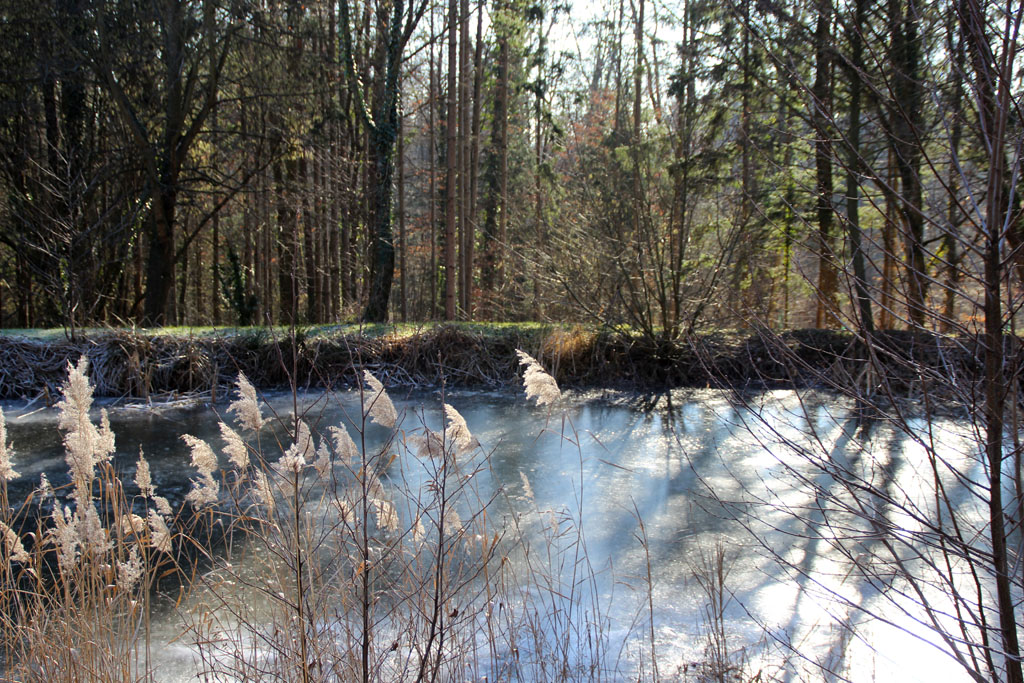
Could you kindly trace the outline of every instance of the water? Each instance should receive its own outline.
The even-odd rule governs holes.
[[[579,520],[587,564],[606,620],[606,646],[616,662],[613,677],[628,677],[646,654],[648,563],[656,657],[661,676],[681,678],[708,657],[715,624],[709,613],[708,577],[714,573],[715,548],[722,547],[725,597],[722,625],[730,659],[783,680],[801,680],[824,664],[857,681],[958,680],[959,670],[931,630],[916,622],[913,602],[863,582],[831,538],[842,531],[826,529],[811,482],[821,485],[822,472],[815,457],[850,471],[881,468],[888,486],[910,501],[928,496],[928,472],[919,442],[882,425],[866,431],[836,398],[815,395],[802,402],[790,391],[747,396],[749,404],[739,408],[726,392],[675,393],[669,410],[664,396],[652,410],[639,399],[578,396],[562,412],[527,405],[522,397],[503,394],[456,392],[444,398],[462,414],[489,457],[474,482],[483,499],[500,493],[496,514],[530,514],[537,521],[524,527],[541,538],[545,520]],[[180,501],[193,474],[181,434],[190,433],[220,446],[215,411],[202,407],[184,410],[113,409],[110,420],[117,437],[116,467],[131,478],[141,445],[161,493]],[[45,470],[55,485],[66,481],[61,443],[52,411],[7,405],[8,426],[21,479],[35,482]],[[297,407],[316,432],[359,414],[355,394],[301,397]],[[440,396],[423,392],[396,401],[407,430],[440,423]],[[185,642],[158,649],[158,678],[187,680],[193,657]],[[943,453],[972,473],[970,441],[955,423],[938,424]],[[293,407],[291,396],[277,395],[270,398],[271,410],[288,421]],[[919,526],[916,520],[901,518],[899,506],[885,513],[909,531]],[[176,627],[171,611],[157,633],[172,635]],[[284,432],[280,425],[263,437],[265,445]],[[381,439],[385,430],[373,426],[367,436]],[[407,462],[402,472],[416,473],[416,467]]]

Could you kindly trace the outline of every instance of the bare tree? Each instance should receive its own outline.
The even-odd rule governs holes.
[[[368,130],[373,168],[372,254],[370,261],[370,290],[363,318],[368,321],[382,322],[387,320],[390,294],[394,274],[395,256],[392,225],[394,151],[399,129],[400,74],[405,47],[429,5],[428,0],[413,1],[397,0],[377,3],[374,39],[382,59],[376,66],[378,83],[372,102],[368,103],[366,88],[360,80],[352,44],[349,0],[340,2],[342,41],[345,63],[358,114]]]
[[[103,13],[96,17],[95,26],[98,36],[98,48],[87,55],[136,144],[152,194],[146,273],[145,320],[153,325],[166,322],[169,298],[173,292],[173,270],[179,259],[176,243],[177,219],[181,174],[189,154],[216,105],[221,75],[225,67],[233,33],[232,26],[226,26],[216,0],[205,0],[201,4],[177,0],[162,0],[153,4],[144,20],[155,25],[161,44],[159,52],[162,77],[156,100],[163,111],[149,112],[144,110],[155,98],[151,91],[133,92],[125,88],[125,75],[118,72],[120,62],[115,55],[124,36],[110,35],[109,18]]]

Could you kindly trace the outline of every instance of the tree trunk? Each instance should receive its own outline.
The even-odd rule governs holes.
[[[457,131],[457,100],[456,96],[458,63],[457,56],[459,9],[459,0],[449,0],[449,17],[446,136],[446,187],[445,210],[445,319],[450,321],[456,318],[456,255],[455,251],[456,225]]]
[[[174,288],[174,262],[173,257],[175,253],[174,234],[175,211],[177,197],[173,179],[169,179],[162,186],[154,198],[150,218],[150,227],[146,273],[145,306],[143,324],[149,326],[161,326],[169,323],[166,313]]]
[[[861,331],[866,338],[874,333],[874,322],[868,290],[859,213],[859,179],[864,173],[860,147],[862,83],[863,63],[863,30],[868,0],[855,0],[853,26],[849,37],[851,54],[848,72],[850,92],[849,127],[847,143],[849,152],[846,170],[846,218],[854,276],[854,290]]]
[[[460,0],[459,29],[460,34],[459,47],[458,114],[458,145],[457,154],[458,176],[458,207],[459,281],[459,306],[462,316],[468,316],[469,289],[471,278],[468,259],[468,243],[471,238],[472,228],[469,223],[469,176],[470,156],[469,123],[470,114],[469,7],[469,0]]]
[[[190,313],[192,318],[191,323],[194,325],[200,325],[205,324],[206,320],[205,304],[203,284],[203,271],[202,267],[203,257],[203,251],[201,243],[197,243],[193,249],[194,263],[191,269],[191,274],[193,290],[193,309]]]
[[[294,192],[295,181],[298,171],[298,161],[294,156],[284,161],[277,161],[274,165],[274,180],[276,189],[277,209],[277,234],[279,307],[279,321],[288,326],[297,322],[298,279],[297,274],[297,221]]]
[[[645,4],[644,0],[639,0],[634,31],[634,36],[636,53],[634,67],[633,90],[632,128],[633,184],[633,238],[638,245],[641,241],[641,225],[643,209],[643,200],[641,182],[641,166],[640,151],[642,118],[641,120],[643,29]]]
[[[504,296],[506,277],[507,255],[510,248],[508,229],[508,184],[509,174],[508,170],[509,114],[511,106],[510,69],[510,47],[507,35],[505,41],[505,50],[502,60],[502,75],[499,87],[501,92],[503,114],[500,119],[499,124],[501,139],[499,153],[499,181],[498,236],[501,254],[498,259],[496,286],[503,318],[504,320]]]
[[[373,221],[370,232],[372,241],[370,268],[370,286],[367,304],[362,319],[368,322],[386,322],[388,318],[388,308],[395,263],[395,250],[393,240],[391,217],[393,188],[393,174],[394,166],[393,151],[396,138],[396,132],[391,122],[380,120],[370,132],[370,139],[373,156]]]
[[[483,4],[481,0],[477,9],[476,41],[474,46],[472,107],[471,120],[469,125],[468,184],[467,232],[465,265],[466,293],[465,314],[467,319],[473,320],[473,298],[475,282],[474,276],[475,268],[474,258],[478,215],[477,207],[479,164],[479,143],[481,119],[482,85],[482,51],[483,43],[482,28]]]
[[[983,229],[984,287],[985,439],[988,464],[989,520],[1001,650],[1005,653],[1006,680],[1010,683],[1024,683],[1017,626],[1016,600],[1010,574],[1016,552],[1008,548],[1007,516],[1002,500],[1003,491],[1002,478],[1004,463],[1004,415],[1007,393],[1007,372],[1004,348],[1004,326],[1002,304],[1002,284],[1008,265],[1004,268],[1002,246],[1013,226],[1009,218],[1010,200],[1007,192],[1009,171],[1004,148],[1008,124],[1014,113],[1011,102],[1012,70],[1015,63],[1016,47],[1010,27],[1014,19],[1020,20],[1020,8],[1005,18],[1006,26],[1001,53],[995,55],[986,33],[986,16],[978,5],[970,0],[960,0],[959,5],[963,32],[975,74],[975,94],[979,109],[980,133],[986,155],[986,185]]]
[[[837,323],[838,308],[837,297],[838,282],[832,234],[834,217],[833,194],[831,129],[829,121],[832,109],[831,94],[831,38],[832,0],[818,0],[815,36],[815,78],[812,88],[812,117],[815,131],[816,207],[818,231],[818,270],[816,327],[835,327]]]
[[[340,248],[340,220],[341,214],[339,206],[341,199],[339,195],[341,166],[339,159],[341,152],[341,125],[336,119],[328,127],[329,144],[324,161],[325,183],[323,189],[328,208],[327,243],[326,251],[327,271],[327,294],[326,309],[329,322],[338,322],[340,317]],[[336,51],[337,39],[337,24],[335,10],[335,2],[330,2],[327,7],[328,17],[328,33],[326,45],[326,54],[331,82],[342,82],[337,69]],[[337,111],[343,111],[333,90],[328,98],[331,107],[337,107]]]
[[[504,248],[506,236],[502,229],[505,225],[507,181],[509,84],[509,39],[506,28],[501,28],[496,37],[498,51],[497,62],[497,78],[493,99],[491,137],[485,163],[483,181],[484,185],[483,259],[481,265],[481,288],[486,300],[486,309],[484,314],[494,320],[497,309],[497,290],[501,285],[499,265],[503,260],[500,250]],[[505,11],[504,0],[494,7],[499,14]]]
[[[211,312],[212,314],[211,323],[216,326],[221,324],[220,307],[220,291],[219,276],[220,244],[219,215],[215,215],[212,219],[211,231],[212,249],[211,266],[210,264],[211,282],[210,294],[211,302]],[[244,264],[239,267],[244,268]],[[245,227],[243,224],[243,232]]]
[[[890,189],[885,192],[885,212],[882,237],[883,251],[883,260],[879,325],[881,329],[893,329],[895,322],[893,313],[895,300],[893,293],[896,288],[897,269],[896,264],[896,241],[895,234],[900,217],[896,197],[898,193],[899,181],[895,166],[894,154],[890,146],[887,158],[885,185]]]
[[[299,167],[299,175],[297,185],[301,199],[302,213],[302,219],[304,275],[306,296],[306,321],[310,323],[317,322],[318,314],[316,251],[317,228],[315,224],[317,211],[314,186],[315,182],[315,166],[311,171],[307,152],[303,151],[300,156]]]
[[[923,143],[919,132],[924,130],[922,115],[922,90],[920,78],[920,51],[917,8],[913,0],[908,0],[905,9],[900,0],[889,0],[889,15],[891,39],[890,60],[893,67],[893,99],[889,109],[890,123],[890,139],[901,184],[898,204],[902,217],[908,299],[907,304],[909,319],[914,327],[923,327],[925,322],[927,288],[926,257],[923,244],[924,222],[922,207],[921,161]]]
[[[404,118],[400,117],[399,122],[397,145],[398,184],[397,188],[398,198],[399,247],[400,295],[400,316],[401,322],[406,322],[408,317],[407,288],[407,254],[405,204],[405,173]]]
[[[950,56],[950,75],[952,85],[948,109],[950,120],[950,158],[947,179],[947,224],[943,238],[943,248],[946,270],[946,287],[941,328],[946,333],[951,332],[956,324],[956,293],[960,288],[961,277],[960,262],[960,228],[963,218],[959,200],[961,170],[959,166],[960,143],[962,138],[964,94],[963,74],[965,59],[963,40],[959,35],[954,6],[949,12],[947,31],[947,51]]]
[[[331,290],[330,211],[328,207],[328,156],[330,148],[330,141],[320,149],[316,157],[316,299],[319,303],[316,320],[319,323],[329,323],[331,319]]]
[[[435,115],[437,95],[436,74],[434,51],[434,15],[431,11],[430,18],[430,29],[431,41],[428,47],[429,71],[428,118],[428,151],[429,159],[428,200],[429,206],[428,210],[430,249],[430,273],[428,279],[428,284],[430,291],[430,300],[429,319],[437,319],[437,269],[436,206],[437,201],[436,190],[436,148]]]
[[[17,297],[16,306],[16,318],[18,327],[24,329],[28,328],[32,325],[31,304],[32,281],[28,264],[24,254],[19,253],[16,258]]]
[[[139,307],[143,305],[144,297],[144,260],[143,235],[140,233],[134,241],[132,258],[133,262],[132,275],[132,304],[129,313],[132,319],[140,322],[143,314]]]

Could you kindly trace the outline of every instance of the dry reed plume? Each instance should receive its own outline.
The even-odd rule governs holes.
[[[152,598],[160,579],[176,567],[184,590],[177,602],[183,642],[191,642],[197,675],[236,680],[596,680],[617,678],[617,659],[602,646],[607,624],[584,610],[582,596],[596,594],[596,577],[565,557],[584,545],[576,516],[537,509],[518,510],[503,494],[479,486],[490,458],[457,410],[441,400],[439,429],[430,428],[431,416],[419,411],[414,426],[393,404],[379,378],[365,371],[361,409],[354,419],[316,433],[300,415],[291,419],[285,444],[269,438],[258,394],[244,375],[237,377],[237,399],[228,406],[236,424],[220,423],[223,459],[212,444],[192,436],[184,437],[196,474],[184,508],[173,515],[169,502],[158,495],[147,460],[140,451],[132,484],[123,484],[113,469],[114,435],[104,412],[97,425],[90,418],[92,390],[85,360],[69,367],[59,417],[73,488],[58,501],[45,478],[16,514],[8,512],[6,482],[16,476],[0,412],[0,490],[4,504],[0,526],[3,588],[0,592],[5,677],[17,680],[159,680],[153,659]],[[527,395],[546,405],[560,396],[555,380],[531,357],[521,352]],[[531,518],[547,529],[547,548],[541,552],[524,544],[522,530]],[[224,551],[207,545],[214,527],[227,529]],[[384,436],[367,437],[370,422],[385,428]],[[73,643],[71,648],[52,648],[53,642]]]

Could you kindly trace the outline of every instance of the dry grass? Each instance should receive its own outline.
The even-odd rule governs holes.
[[[16,474],[0,428],[0,492],[3,498],[0,604],[4,674],[13,680],[128,681],[159,679],[153,672],[152,599],[156,586],[181,585],[176,607],[182,635],[195,654],[196,675],[213,679],[305,681],[620,680],[625,674],[619,653],[631,649],[650,654],[639,670],[642,677],[653,677],[655,649],[644,626],[629,631],[637,647],[609,648],[609,624],[579,521],[583,510],[543,511],[534,503],[527,479],[518,505],[479,483],[490,459],[458,413],[441,399],[441,424],[434,427],[428,415],[398,413],[375,374],[363,374],[358,414],[320,433],[294,415],[283,444],[269,436],[262,405],[245,377],[239,376],[234,425],[222,425],[223,449],[231,466],[217,470],[216,445],[187,437],[197,475],[184,510],[172,511],[152,482],[141,454],[134,482],[122,482],[109,461],[113,437],[105,418],[97,424],[88,418],[93,393],[84,360],[70,369],[61,404],[61,422],[74,489],[57,500],[45,481],[14,513],[9,513],[6,482]],[[539,529],[543,543],[525,543],[527,528]],[[369,440],[370,423],[387,435]],[[216,551],[211,538],[227,538],[227,546]],[[546,397],[558,387],[549,376]],[[543,380],[535,366],[533,382]]]
[[[4,524],[15,531],[25,543],[26,551],[8,544],[0,568],[0,617],[3,621],[3,658],[5,675],[12,680],[78,681],[83,680],[110,681],[142,680],[147,677],[152,588],[165,570],[173,565],[168,528],[176,523],[167,502],[149,485],[134,495],[115,473],[110,461],[114,439],[104,414],[98,426],[89,419],[93,390],[85,376],[86,362],[70,368],[59,409],[73,491],[61,502],[45,479],[13,514],[7,504],[6,479],[2,484]]]
[[[435,387],[444,382],[454,386],[508,387],[518,380],[515,349],[524,349],[565,386],[612,386],[647,391],[679,386],[833,386],[867,382],[869,355],[862,343],[847,333],[805,329],[776,335],[711,334],[673,342],[599,332],[581,327],[439,325],[420,329],[403,328],[390,335],[344,331],[283,334],[273,328],[219,336],[150,335],[132,331],[111,331],[75,341],[0,337],[0,398],[38,398],[50,403],[58,396],[68,362],[87,356],[97,396],[160,401],[184,397],[216,398],[226,396],[239,373],[260,387],[355,387],[367,369],[389,387]],[[910,365],[924,367],[939,378],[953,372],[966,377],[977,374],[979,348],[976,339],[882,330],[873,339],[873,361],[891,377],[890,387],[900,396],[915,396],[922,391],[920,374],[905,371]],[[1021,345],[1014,343],[1013,353],[1021,353]]]

